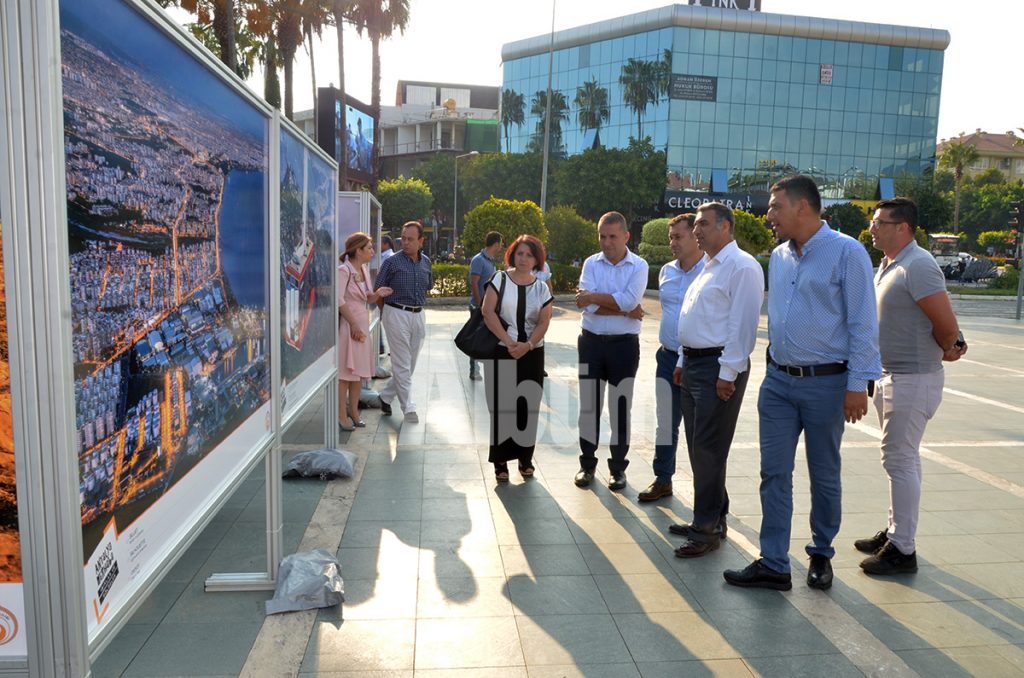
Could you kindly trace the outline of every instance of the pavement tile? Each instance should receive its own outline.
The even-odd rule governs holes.
[[[505,577],[470,577],[439,577],[433,580],[421,579],[419,583],[416,616],[421,618],[482,617],[512,616],[513,611]]]
[[[372,671],[414,668],[414,648],[416,636],[416,623],[414,619],[387,620],[318,621],[315,625],[302,662],[300,673],[320,674],[332,671]]]
[[[682,612],[663,612],[639,614],[618,614],[612,615],[635,662],[658,662],[739,658],[740,654],[711,622],[707,616],[701,613],[686,611]]]
[[[417,669],[443,669],[524,666],[524,659],[515,618],[511,616],[484,618],[460,618],[420,619],[416,620],[416,644],[415,665]]]
[[[587,573],[568,576],[558,575],[531,577],[524,575],[512,575],[508,581],[508,591],[517,615],[589,615],[606,613],[608,609],[592,576]]]
[[[516,617],[526,663],[528,667],[559,665],[612,664],[621,662],[630,656],[620,633],[611,616],[607,614],[588,614],[584,615],[537,615]]]
[[[157,631],[150,636],[123,673],[125,677],[238,675],[260,628],[260,623],[236,622],[228,624],[221,622],[210,623],[193,620],[185,623],[161,623]]]

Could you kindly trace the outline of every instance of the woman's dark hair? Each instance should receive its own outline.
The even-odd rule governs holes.
[[[546,250],[542,242],[534,236],[524,234],[515,239],[508,247],[505,254],[505,262],[508,267],[514,267],[515,263],[515,254],[516,250],[520,244],[526,244],[530,250],[535,260],[535,270],[543,270],[544,265],[546,258]]]

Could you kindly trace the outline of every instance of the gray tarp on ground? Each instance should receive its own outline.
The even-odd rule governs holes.
[[[338,561],[331,553],[323,549],[289,555],[282,560],[274,598],[266,602],[266,615],[286,612],[330,607],[344,601],[344,586]]]
[[[290,460],[282,473],[282,477],[286,478],[299,476],[326,479],[338,477],[352,478],[357,456],[345,450],[334,450],[323,449],[299,453]]]

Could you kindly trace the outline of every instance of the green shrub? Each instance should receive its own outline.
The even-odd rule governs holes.
[[[434,286],[428,294],[432,297],[469,297],[469,287],[468,283],[469,265],[465,264],[433,263],[432,268],[434,280]]]
[[[418,220],[429,214],[433,199],[431,190],[425,182],[419,179],[400,176],[397,180],[381,180],[378,187],[378,195],[381,205],[382,219],[386,228],[394,230],[409,220]]]
[[[557,206],[550,209],[544,216],[544,222],[548,232],[547,246],[549,255],[553,254],[557,261],[568,264],[576,260],[582,261],[599,250],[599,244],[596,224],[579,215],[571,206]]]
[[[483,248],[486,234],[491,231],[496,231],[502,234],[504,242],[509,243],[521,234],[530,234],[536,236],[543,242],[548,242],[548,232],[544,224],[541,212],[538,206],[531,201],[513,201],[491,197],[466,214],[464,230],[461,235],[462,244],[466,252],[477,252]]]
[[[742,210],[734,210],[735,226],[735,239],[739,247],[750,254],[755,256],[769,252],[775,242],[775,236],[771,229],[766,226],[766,219],[762,216],[756,216]]]
[[[769,280],[768,273],[769,269],[770,255],[760,255],[756,257],[757,261],[761,264],[763,271],[765,286],[766,291],[769,285]]]
[[[638,249],[639,255],[646,260],[652,270],[660,270],[661,266],[673,259],[668,236],[668,218],[658,218],[647,222],[643,227],[641,239]],[[656,289],[657,276],[654,277]]]
[[[566,293],[575,292],[578,286],[581,271],[581,267],[577,267],[566,264],[553,262],[548,262],[552,273],[551,280],[555,293]]]
[[[1019,283],[1020,272],[1016,267],[1008,266],[1003,269],[1004,273],[990,280],[987,287],[990,289],[1011,290],[1017,290]]]

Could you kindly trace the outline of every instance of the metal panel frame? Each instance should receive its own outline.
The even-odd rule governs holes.
[[[74,452],[74,385],[71,346],[70,308],[59,13],[59,0],[4,0],[0,8],[0,26],[3,87],[0,91],[4,125],[0,139],[0,181],[11,190],[2,194],[7,236],[5,242],[10,328],[11,378],[26,607],[25,630],[29,646],[28,665],[35,676],[87,675],[89,661],[101,651],[258,462],[280,435],[277,428],[252,447],[251,457],[238,476],[226,479],[213,493],[186,539],[167,546],[167,554],[90,643],[87,632],[83,576],[67,576],[67,572],[82,573],[82,541],[77,461]],[[271,139],[275,135],[274,111],[150,0],[123,0],[264,115]],[[0,674],[23,673],[25,662],[2,662]],[[271,189],[268,219],[268,250],[271,243],[275,189]],[[274,308],[270,309],[269,324],[273,328]],[[271,160],[277,154],[274,144],[270,145]]]
[[[61,87],[58,0],[4,0],[0,7],[0,44],[3,80],[0,101],[4,112],[0,143],[0,173],[5,231],[5,273],[10,284],[7,289],[12,401],[22,554],[29,670],[37,677],[86,675],[88,668],[82,546],[77,460],[73,443],[75,413],[71,353],[70,300],[63,139],[63,106]]]

